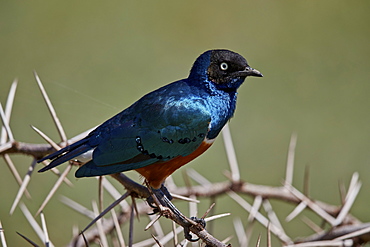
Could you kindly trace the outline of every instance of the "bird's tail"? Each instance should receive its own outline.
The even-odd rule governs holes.
[[[45,167],[39,170],[38,172],[44,172],[61,164],[74,158],[75,157],[88,151],[93,148],[87,143],[89,138],[85,138],[81,140],[57,151],[39,160],[38,159],[38,163],[48,159],[52,159],[51,163]]]

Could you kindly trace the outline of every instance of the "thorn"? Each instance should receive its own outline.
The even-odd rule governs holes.
[[[228,216],[232,215],[230,214],[232,213],[222,213],[224,214],[220,214],[208,217],[204,219],[206,222],[212,221],[214,220]],[[198,223],[194,222],[195,225]]]
[[[16,168],[9,155],[10,154],[3,154],[3,157],[7,165],[14,177],[17,182],[21,187],[22,184],[22,179],[19,174]],[[26,188],[25,193],[26,197],[29,199],[31,199],[31,196],[27,189]]]
[[[292,220],[302,212],[307,206],[307,204],[303,201],[299,203],[294,209],[285,219],[286,222],[290,222]]]
[[[134,224],[135,213],[134,210],[134,205],[131,205],[131,211],[129,225],[129,241],[128,245],[131,247],[133,244],[133,240]]]
[[[43,231],[45,237],[44,244],[45,242],[45,246],[50,246],[48,232],[47,230],[45,218],[43,212],[40,213],[41,220]]]
[[[288,155],[287,159],[286,174],[285,178],[285,182],[292,185],[293,179],[294,161],[296,145],[297,143],[297,134],[294,132],[293,132],[290,139]]]
[[[7,100],[4,112],[5,118],[8,124],[10,123],[11,111],[12,111],[15,95],[16,90],[18,82],[18,79],[15,79],[13,82],[9,91]],[[8,136],[6,131],[5,127],[3,127],[0,136],[0,144],[2,144],[6,142]],[[15,140],[11,140],[12,143]]]
[[[103,226],[101,221],[96,221],[96,225],[98,230],[100,239],[102,246],[108,246],[107,238],[106,237]],[[98,207],[95,201],[93,201],[92,204],[93,209],[94,213],[97,217],[95,218],[98,218],[100,216],[98,211]],[[86,230],[85,228],[84,232]]]
[[[157,219],[157,221],[153,223],[153,227],[154,233],[155,233],[157,237],[162,239],[164,236],[165,235],[163,230],[159,221]],[[153,219],[157,216],[153,215],[148,215],[150,219]]]
[[[189,204],[189,215],[194,216],[196,217],[198,214],[198,204],[196,203],[191,202],[187,203]],[[194,195],[189,195],[193,198],[196,199],[196,196]]]
[[[260,233],[258,236],[258,237],[256,245],[256,247],[260,247],[261,235]]]
[[[158,237],[155,237],[152,233],[151,235],[154,240],[158,245],[158,246],[163,247],[163,246],[157,238]]]
[[[349,199],[347,197],[349,196],[351,189],[352,191],[354,186],[355,187],[357,185],[359,177],[359,173],[357,172],[355,172],[352,176],[348,190],[348,192],[345,199],[345,200]]]
[[[240,180],[240,175],[239,168],[233,143],[229,126],[229,124],[227,123],[222,130],[223,140],[224,140],[224,144],[226,151],[230,167],[231,173],[231,177],[233,182],[241,181]]]
[[[304,179],[304,186],[303,190],[304,196],[305,194],[308,198],[310,195],[310,190],[309,192],[310,187],[309,183],[310,179],[310,166],[306,166],[305,168]]]
[[[54,167],[50,169],[51,172],[60,178],[62,175],[58,168]],[[73,183],[65,176],[62,181],[70,187],[74,187]],[[47,161],[43,161],[42,164],[44,164],[48,165],[50,163]],[[71,167],[73,164],[74,163],[70,163]]]
[[[136,201],[135,197],[131,195],[131,199],[134,211],[135,211],[136,217],[138,221],[139,223],[140,221],[140,215],[138,210]]]
[[[335,218],[333,217],[325,211],[319,206],[308,198],[309,197],[304,196],[301,192],[294,188],[292,185],[285,183],[285,188],[286,188],[296,197],[302,201],[306,203],[309,208],[321,217],[326,221],[330,223],[333,227],[335,220]]]
[[[45,235],[43,231],[31,214],[28,209],[25,205],[26,204],[20,203],[20,208],[22,211],[24,215],[30,224],[31,226],[38,236],[40,240],[44,242],[45,238]],[[53,245],[50,241],[50,246],[54,246]]]
[[[268,199],[265,199],[263,202],[263,204],[264,208],[267,213],[269,219],[272,225],[276,226],[277,227],[283,232],[284,232],[284,230],[276,214],[273,209],[271,204]]]
[[[29,167],[28,171],[23,180],[22,184],[19,189],[15,199],[11,208],[10,213],[12,215],[22,196],[27,187],[28,183],[30,182],[31,176],[34,170],[34,168],[37,163],[35,159],[34,159]]]
[[[317,233],[323,232],[323,229],[316,224],[309,218],[307,216],[303,216],[301,219],[302,221],[314,231]]]
[[[346,197],[345,203],[341,209],[337,217],[334,222],[334,225],[332,226],[337,226],[341,224],[349,212],[359,192],[362,185],[363,184],[359,181],[358,180],[358,173],[354,173],[352,177],[351,184]],[[352,181],[352,180],[354,180],[353,184]]]
[[[60,196],[60,201],[67,206],[79,213],[91,219],[94,219],[95,217],[93,212],[85,207],[70,199],[64,196]]]
[[[102,182],[102,183],[104,187],[107,191],[112,197],[112,198],[116,200],[120,198],[122,195],[109,181],[108,179],[104,179]],[[121,201],[120,205],[122,209],[122,211],[128,211],[130,208],[129,204],[124,200],[122,201]],[[95,178],[98,179],[98,177]]]
[[[162,215],[161,214],[157,214],[154,219],[150,221],[144,229],[146,231],[153,226],[154,223],[157,222]]]
[[[267,247],[271,247],[272,246],[271,243],[271,233],[270,224],[269,222],[267,229],[267,238],[268,242]]]
[[[14,138],[12,133],[8,122],[5,114],[2,107],[1,102],[0,104],[0,116],[2,120],[3,124],[3,128],[4,127],[6,132],[8,136],[9,142],[14,142]]]
[[[99,212],[102,212],[103,210],[103,187],[102,182],[103,184],[103,178],[104,180],[103,176],[99,176],[98,179],[98,190],[99,206]]]
[[[251,212],[252,208],[252,206],[246,201],[241,197],[233,191],[230,191],[226,193],[229,196],[234,200],[244,209],[249,212]],[[277,227],[273,225],[271,225],[271,231],[284,243],[292,243],[292,241],[282,230]],[[259,222],[265,227],[267,228],[267,227],[269,223],[268,219],[261,214],[262,213],[257,212],[255,216],[255,219]]]
[[[205,213],[201,218],[202,219],[204,219],[209,213],[213,208],[215,205],[215,203],[212,203],[211,205]]]
[[[115,211],[116,210],[111,210],[110,213],[111,211],[113,221],[116,231],[119,243],[120,246],[124,247],[126,246],[124,240],[123,236],[118,219],[117,215]]]
[[[242,222],[239,216],[233,220],[233,223],[237,238],[238,238],[239,246],[246,246],[246,245],[242,243],[245,241],[245,230]]]
[[[183,201],[196,203],[200,203],[200,201],[196,199],[192,198],[179,195],[171,193],[171,196],[175,199],[183,200]]]
[[[127,192],[120,197],[120,198],[115,201],[110,205],[103,211],[99,214],[95,214],[97,215],[94,219],[94,220],[89,223],[82,231],[83,232],[84,232],[94,224],[100,220],[98,219],[100,219],[112,209],[119,204],[119,203],[130,195],[130,192]]]
[[[342,206],[345,204],[346,190],[343,180],[340,179],[338,182],[339,189],[341,202]]]
[[[55,125],[56,125],[57,129],[61,139],[61,141],[67,143],[67,138],[63,128],[54,108],[50,100],[42,83],[36,71],[34,71],[34,75],[40,90],[51,115]]]
[[[173,240],[174,246],[178,246],[178,236],[176,230],[176,224],[173,220],[172,222],[172,226]]]
[[[225,244],[229,242],[233,237],[234,236],[230,236],[228,237],[221,241],[221,242]],[[227,244],[227,247],[231,247],[230,243],[228,246]]]
[[[31,124],[31,128],[37,133],[47,142],[57,151],[61,149],[55,142],[40,130],[39,129],[32,125]]]
[[[4,230],[2,226],[1,219],[0,221],[0,237],[2,245],[2,247],[7,247],[7,244],[5,238]]]
[[[25,236],[18,232],[15,232],[24,239],[33,246],[35,247],[39,247],[39,245],[38,245],[34,242]]]
[[[249,214],[248,218],[248,222],[252,222],[256,217],[256,216],[259,212],[259,210],[262,204],[263,200],[261,196],[256,196],[250,211]]]
[[[70,163],[66,168],[65,170],[58,179],[52,188],[43,202],[38,210],[36,214],[36,216],[43,210],[51,198],[55,193],[62,183],[64,179],[68,174],[70,171],[72,167],[72,166]]]

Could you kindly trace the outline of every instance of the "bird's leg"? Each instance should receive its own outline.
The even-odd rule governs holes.
[[[154,199],[153,197],[154,195],[160,205],[168,208],[185,223],[186,222],[188,223],[185,216],[173,205],[171,201],[172,197],[164,185],[162,185],[161,188],[157,189],[151,188],[152,195],[148,198],[147,199],[149,205],[154,209],[152,213],[158,213],[160,210],[156,204]]]
[[[190,227],[193,225],[200,224],[204,229],[206,225],[206,223],[203,218],[199,219],[195,217],[192,217],[189,219],[180,212],[171,201],[172,197],[164,185],[162,185],[160,189],[157,189],[151,188],[152,195],[147,199],[149,205],[154,208],[153,213],[157,213],[161,210],[160,209],[156,204],[154,199],[153,196],[155,196],[158,201],[158,203],[162,206],[169,208],[182,222],[184,226],[184,232],[185,238],[189,241],[194,242],[199,240],[199,238],[195,239],[193,239],[191,234],[190,233]]]

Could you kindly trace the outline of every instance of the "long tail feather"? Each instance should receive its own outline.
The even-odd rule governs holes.
[[[48,155],[37,161],[39,163],[40,163],[45,160],[50,159],[54,159],[66,152],[68,152],[86,143],[88,140],[89,139],[85,138],[83,139],[65,147],[55,152]]]
[[[79,141],[62,149],[43,158],[38,161],[39,163],[47,159],[54,159],[49,165],[39,170],[38,172],[44,172],[61,164],[72,159],[77,156],[86,152],[93,148],[85,142],[89,141],[87,139],[83,139]]]

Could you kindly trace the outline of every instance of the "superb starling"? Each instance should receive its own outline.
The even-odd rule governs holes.
[[[53,160],[50,164],[39,171],[43,172],[72,159],[79,160],[79,156],[87,152],[92,152],[91,160],[80,166],[76,173],[76,177],[86,177],[107,175],[132,170],[139,172],[146,180],[158,197],[163,197],[162,185],[166,178],[176,170],[201,154],[211,146],[223,127],[233,115],[236,108],[237,90],[248,76],[263,77],[260,72],[250,67],[245,58],[234,52],[227,50],[209,50],[199,56],[192,67],[188,78],[171,83],[145,95],[129,107],[103,123],[88,134],[85,138],[43,158],[39,162],[49,159]],[[169,207],[168,201],[159,201]]]

